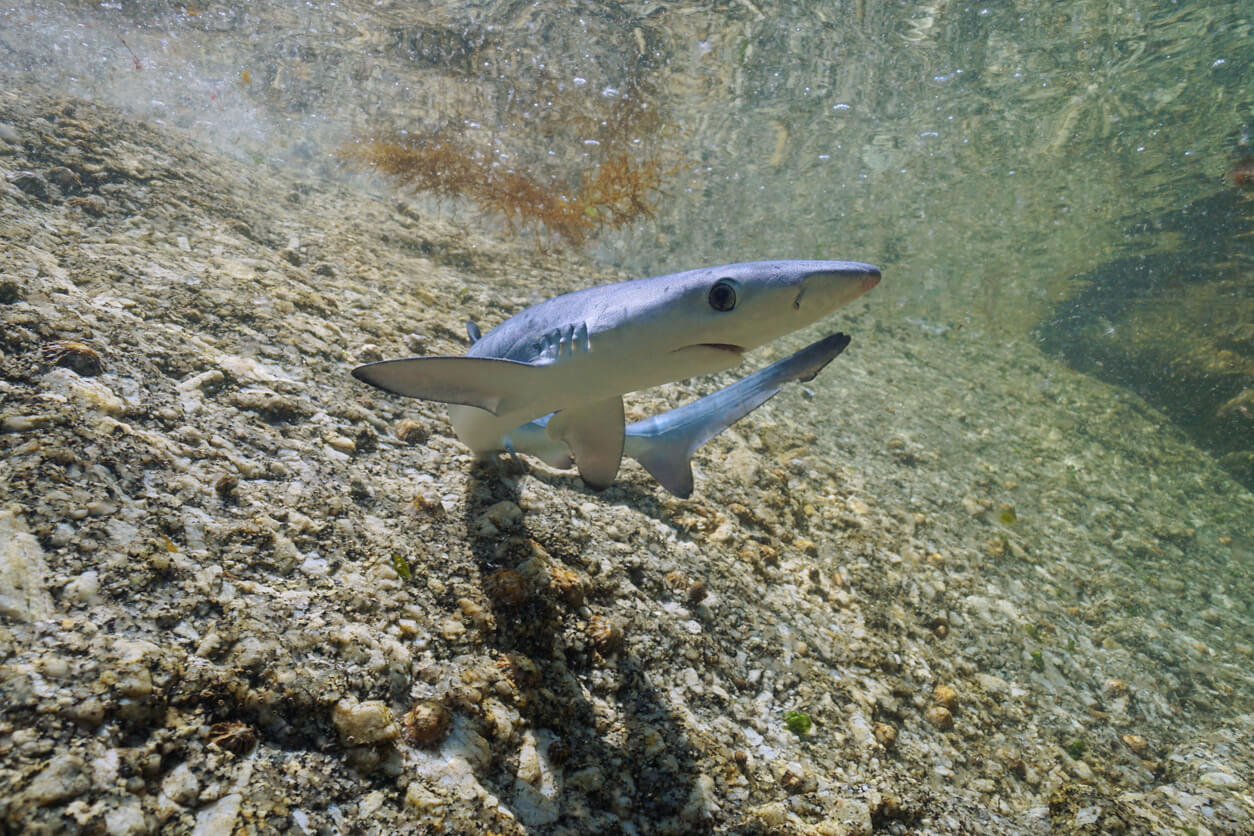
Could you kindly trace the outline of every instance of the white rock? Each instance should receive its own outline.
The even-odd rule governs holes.
[[[52,599],[45,586],[48,570],[43,551],[35,537],[29,533],[20,515],[20,506],[12,505],[0,510],[0,616],[22,622],[46,620],[52,615]]]
[[[130,798],[118,807],[111,810],[105,815],[105,824],[107,833],[111,836],[137,836],[152,831],[146,820],[139,799]]]
[[[233,833],[242,802],[242,795],[238,793],[231,793],[206,806],[197,813],[195,826],[192,832],[193,836],[216,836]]]
[[[77,755],[63,754],[55,757],[48,764],[34,779],[23,794],[24,800],[42,806],[47,806],[82,794],[90,788],[90,781],[85,770],[85,764]]]
[[[555,801],[560,791],[558,775],[546,754],[548,747],[553,741],[552,733],[529,730],[523,734],[523,745],[519,755],[519,767],[515,783],[515,792],[513,812],[528,827],[539,827],[550,824],[558,819],[559,811]]]
[[[68,583],[64,588],[65,599],[74,602],[92,604],[99,602],[99,573],[95,570],[87,570]]]
[[[1204,774],[1198,778],[1198,784],[1214,789],[1226,789],[1240,786],[1241,782],[1240,779],[1227,772],[1216,770]]]
[[[171,800],[180,805],[184,805],[195,799],[199,792],[199,780],[185,762],[172,770],[163,780],[161,786],[161,792]]]
[[[350,697],[339,701],[334,707],[332,718],[342,740],[349,745],[373,744],[398,738],[399,730],[387,705],[381,701],[375,700],[358,702]]]

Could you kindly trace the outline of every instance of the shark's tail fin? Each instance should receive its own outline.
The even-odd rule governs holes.
[[[785,383],[792,381],[809,381],[849,345],[850,337],[837,332],[723,389],[671,411],[634,423],[627,427],[624,453],[638,461],[664,488],[682,498],[690,497],[694,486],[690,458],[702,445],[774,396]]]

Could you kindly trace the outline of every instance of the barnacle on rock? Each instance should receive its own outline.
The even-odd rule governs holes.
[[[250,751],[257,743],[257,737],[256,730],[248,724],[238,721],[224,721],[213,724],[209,730],[209,744],[231,752],[237,755],[243,755]]]
[[[413,419],[404,419],[397,423],[394,431],[397,438],[407,444],[416,445],[425,443],[430,436],[430,432],[424,423]]]
[[[588,620],[587,634],[596,650],[604,655],[608,655],[620,648],[623,640],[623,632],[621,627],[611,619],[601,616],[593,616]]]
[[[528,689],[538,686],[541,680],[541,673],[539,667],[528,657],[522,653],[512,652],[499,657],[496,665],[515,688]]]
[[[215,491],[221,498],[226,499],[233,497],[237,490],[239,483],[238,477],[233,474],[223,474],[215,483],[214,486]]]
[[[516,607],[525,601],[530,593],[527,582],[520,573],[512,569],[502,569],[491,574],[484,579],[484,590],[495,605],[505,607]]]
[[[942,684],[935,687],[932,697],[935,704],[943,707],[951,711],[955,710],[959,704],[960,698],[958,692],[949,685]]]
[[[940,729],[945,730],[952,728],[954,724],[954,718],[952,712],[948,709],[939,705],[933,705],[927,709],[924,713],[925,718],[933,725]]]
[[[574,609],[583,605],[586,594],[586,585],[582,576],[578,573],[562,566],[554,566],[549,567],[549,580],[552,587],[566,604]]]
[[[100,353],[90,345],[76,340],[55,340],[45,344],[43,350],[45,359],[52,364],[70,369],[80,376],[91,377],[99,375],[104,369],[103,359]]]
[[[450,729],[453,717],[451,711],[442,703],[432,700],[420,700],[414,704],[402,719],[402,736],[405,741],[421,748],[432,747],[443,741]]]

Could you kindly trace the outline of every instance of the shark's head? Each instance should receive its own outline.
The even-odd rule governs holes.
[[[725,353],[724,368],[738,363],[741,354],[818,321],[876,286],[880,280],[879,269],[869,264],[839,261],[777,261],[741,263],[692,271],[671,277],[679,281],[669,291],[680,299],[661,316],[673,319],[666,330],[670,351],[704,355],[714,352]],[[710,354],[712,363],[718,355]]]

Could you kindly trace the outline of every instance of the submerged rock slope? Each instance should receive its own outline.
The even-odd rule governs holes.
[[[793,386],[699,455],[696,499],[677,502],[631,464],[613,489],[594,496],[572,474],[472,462],[437,407],[393,398],[355,383],[347,372],[357,362],[403,353],[460,353],[464,317],[488,326],[547,295],[617,278],[593,266],[459,229],[349,188],[237,162],[88,102],[11,92],[0,93],[0,479],[0,818],[9,832],[906,833],[1248,832],[1254,824],[1254,698],[1250,584],[1254,500],[1135,397],[1064,370],[1027,344],[926,331],[875,316],[874,298],[830,324],[853,333],[853,347],[807,388]],[[665,387],[630,404],[638,417],[727,382],[732,377]]]

